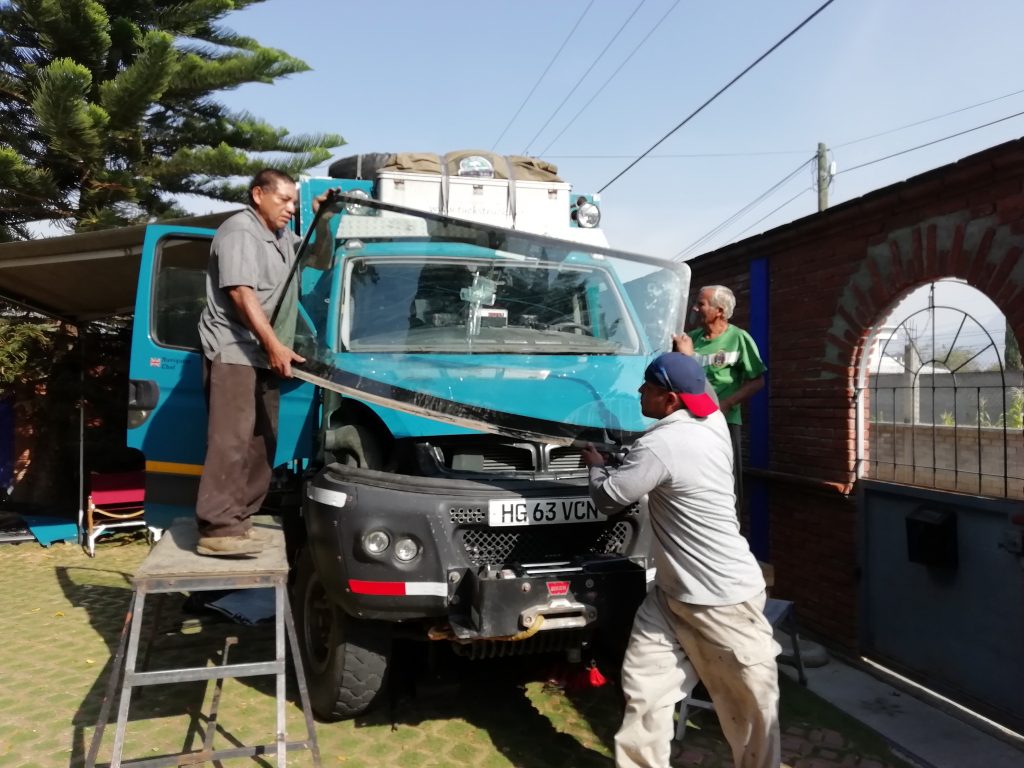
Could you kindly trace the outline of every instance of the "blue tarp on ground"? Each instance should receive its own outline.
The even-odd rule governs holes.
[[[275,601],[275,590],[271,588],[250,588],[231,591],[215,601],[207,604],[207,607],[216,610],[229,618],[236,623],[247,625],[253,625],[269,621],[274,617],[276,612]]]
[[[78,529],[76,523],[63,518],[35,515],[23,515],[21,517],[40,544],[46,547],[56,541],[78,540]]]

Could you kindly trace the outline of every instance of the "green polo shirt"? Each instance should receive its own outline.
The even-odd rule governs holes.
[[[703,366],[707,377],[720,400],[732,395],[746,382],[757,378],[765,372],[766,367],[761,359],[755,342],[748,333],[733,325],[729,325],[724,333],[714,339],[705,339],[703,329],[694,330],[689,334],[693,342],[695,356]],[[728,424],[742,424],[741,408],[737,405],[729,409],[725,414]]]

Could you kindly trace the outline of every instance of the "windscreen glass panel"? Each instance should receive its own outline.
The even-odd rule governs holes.
[[[640,432],[650,422],[641,415],[637,391],[649,358],[669,348],[688,298],[688,266],[598,246],[594,231],[564,229],[581,241],[564,240],[398,208],[370,200],[351,201],[342,197],[325,202],[302,248],[291,281],[300,298],[297,318],[275,318],[275,324],[297,322],[296,350],[308,360],[296,367],[299,376],[376,406],[433,420],[442,432],[445,425],[566,444]]]
[[[355,352],[480,353],[523,354],[638,354],[643,349],[635,319],[628,314],[623,291],[605,266],[533,261],[526,263],[507,254],[485,251],[475,258],[432,257],[413,246],[408,256],[372,256],[373,244],[361,249],[367,255],[351,257],[346,263],[339,347]]]

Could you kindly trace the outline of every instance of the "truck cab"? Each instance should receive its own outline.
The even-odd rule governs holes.
[[[297,490],[288,537],[295,563],[293,604],[315,712],[325,720],[353,716],[369,708],[382,689],[395,637],[447,643],[458,653],[473,657],[561,651],[577,656],[603,646],[622,649],[633,611],[647,590],[649,533],[642,504],[604,518],[590,502],[578,447],[591,441],[613,454],[647,426],[635,393],[649,358],[668,347],[686,301],[689,278],[687,266],[608,249],[600,230],[597,201],[556,178],[522,180],[523,169],[508,159],[470,152],[438,159],[438,171],[401,158],[347,159],[331,167],[360,178],[304,179],[301,184],[303,242],[290,282],[299,299],[295,317],[273,318],[296,326],[296,350],[307,359],[283,385],[277,462]],[[210,233],[154,226],[144,251],[132,352],[130,441],[147,455],[148,496],[171,513],[192,514],[204,447],[205,422],[195,321],[201,308]],[[314,217],[308,201],[327,188],[335,190]]]

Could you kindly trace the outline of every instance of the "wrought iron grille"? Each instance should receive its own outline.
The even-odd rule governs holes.
[[[867,384],[857,389],[858,411],[866,416],[866,439],[859,447],[859,461],[866,475],[876,479],[995,497],[1024,498],[1024,431],[1022,421],[1024,390],[1020,372],[1005,372],[1000,350],[986,329],[973,317],[959,308],[935,305],[933,283],[927,308],[908,315],[885,340],[880,339]],[[941,345],[936,336],[936,313],[942,312],[954,333],[949,343]],[[995,357],[997,364],[984,371],[970,370],[973,361]],[[965,345],[964,338],[983,339],[981,347]],[[916,332],[920,322],[931,334]]]

